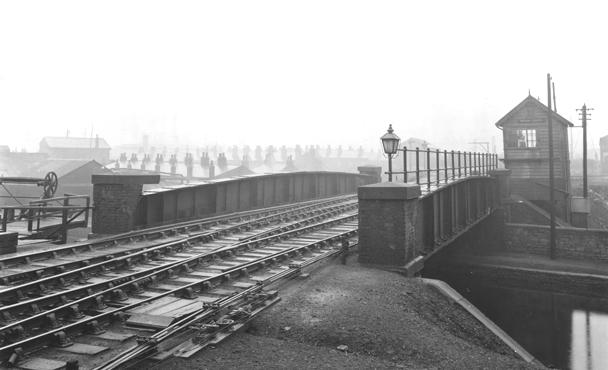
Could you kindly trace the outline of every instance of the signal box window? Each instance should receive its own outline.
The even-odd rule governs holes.
[[[536,130],[532,129],[525,129],[523,130],[517,130],[516,134],[517,140],[517,148],[535,148],[537,143],[536,138]]]

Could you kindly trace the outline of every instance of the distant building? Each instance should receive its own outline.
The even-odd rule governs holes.
[[[3,164],[2,158],[0,158],[0,166],[4,167],[6,172],[6,176],[15,177],[27,177],[44,178],[48,172],[55,172],[58,178],[58,185],[55,196],[64,196],[65,194],[80,195],[88,195],[92,196],[92,190],[91,177],[93,174],[110,173],[111,171],[105,168],[99,163],[94,160],[80,160],[42,159],[31,156],[20,156],[21,153],[15,153],[11,158],[11,162]],[[34,185],[11,184],[7,182],[0,190],[0,205],[17,205],[20,203],[27,204],[29,201],[41,198],[43,192],[42,188]],[[13,196],[17,198],[20,201],[15,200]]]
[[[550,197],[549,186],[549,158],[548,107],[530,95],[520,103],[496,123],[496,127],[503,130],[504,158],[505,167],[511,170],[511,192],[535,203],[545,209],[550,211],[549,202]],[[570,162],[569,157],[567,128],[574,125],[557,113],[552,111],[553,135],[554,185],[555,189],[556,211],[557,215],[567,221],[570,217],[570,197],[571,193],[570,178]]]
[[[431,145],[426,140],[418,138],[411,137],[406,140],[402,142],[402,146],[405,146],[407,149],[414,150],[417,148],[426,150]]]
[[[110,162],[110,147],[104,139],[98,137],[94,138],[66,137],[44,137],[41,141],[39,147],[39,152],[48,154],[51,159],[87,159],[94,160],[104,165]]]

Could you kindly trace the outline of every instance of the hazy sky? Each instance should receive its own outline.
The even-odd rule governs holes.
[[[596,136],[608,134],[605,93],[608,61],[605,41],[608,30],[604,2],[516,1],[273,1],[26,1],[0,1],[0,144],[34,150],[43,135],[101,135],[113,145],[138,140],[143,132],[149,132],[152,141],[179,139],[192,145],[216,142],[286,144],[336,143],[375,146],[390,122],[401,137],[421,137],[440,147],[471,149],[466,143],[502,137],[493,124],[529,93],[546,101],[546,72],[552,73],[556,84],[558,112],[576,123],[576,109],[585,102],[595,110],[589,133]]]

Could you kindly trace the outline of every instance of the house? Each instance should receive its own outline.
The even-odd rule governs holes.
[[[27,157],[21,158],[17,155],[13,163],[18,163],[21,165],[5,166],[9,170],[6,175],[12,177],[21,177],[44,178],[47,173],[53,172],[57,175],[58,181],[58,186],[54,196],[64,196],[65,194],[78,195],[87,195],[92,196],[93,187],[91,183],[91,174],[106,173],[112,172],[105,168],[99,163],[93,160],[36,159],[35,157]],[[26,204],[30,201],[40,199],[43,193],[42,188],[35,185],[28,185],[5,183],[0,189],[0,205],[17,205],[20,203]]]
[[[519,195],[546,210],[550,211],[549,172],[549,145],[548,122],[548,107],[535,98],[529,95],[496,123],[497,127],[503,131],[504,157],[505,167],[511,170],[511,193]],[[570,218],[570,200],[571,196],[570,173],[570,165],[567,129],[573,126],[571,122],[555,112],[551,112],[553,137],[554,187],[555,208],[557,216],[569,222]]]
[[[106,141],[102,138],[62,137],[44,137],[41,141],[39,147],[39,152],[48,154],[49,158],[56,159],[76,159],[81,160],[83,159],[94,160],[103,165],[109,163],[110,153],[110,147]]]

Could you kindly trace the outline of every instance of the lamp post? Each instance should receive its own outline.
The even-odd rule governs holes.
[[[384,151],[388,156],[388,181],[392,183],[392,155],[396,154],[399,146],[400,138],[395,134],[393,132],[392,124],[389,124],[389,127],[386,133],[379,139],[381,139]]]

